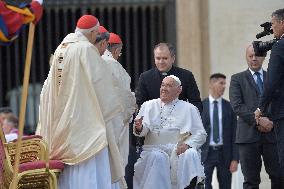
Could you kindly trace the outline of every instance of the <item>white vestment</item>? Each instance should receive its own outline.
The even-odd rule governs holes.
[[[138,134],[134,132],[135,135],[140,136],[145,136],[143,150],[140,157],[135,165],[134,181],[134,189],[152,189],[156,188],[171,189],[183,189],[188,186],[193,178],[197,177],[199,181],[205,177],[204,173],[204,169],[201,163],[200,148],[206,140],[207,133],[204,129],[198,109],[190,103],[176,99],[172,102],[167,104],[162,103],[160,99],[155,99],[143,103],[136,119],[143,117],[142,123],[143,127],[142,131]],[[183,153],[178,156],[176,154],[176,145],[184,143],[191,147]]]
[[[126,71],[118,61],[114,59],[110,51],[106,50],[102,57],[106,62],[107,66],[111,73],[112,77],[113,84],[116,92],[120,98],[123,108],[123,112],[119,115],[113,119],[115,126],[115,131],[116,141],[118,145],[119,150],[123,158],[124,166],[126,166],[128,162],[129,148],[129,123],[135,111],[136,107],[136,102],[135,95],[131,91],[130,87],[131,79]]]
[[[103,189],[101,188],[109,189],[113,189],[111,182],[111,176],[109,162],[108,148],[106,146],[101,152],[97,153],[94,157],[79,164],[75,165],[65,165],[63,172],[59,175],[58,188],[61,189]]]
[[[80,189],[99,188],[111,189],[109,179],[104,179],[99,182],[94,183],[93,177],[98,174],[97,178],[110,177],[114,182],[124,177],[124,169],[117,145],[115,143],[112,125],[108,123],[122,111],[122,107],[118,98],[114,91],[111,77],[108,73],[105,63],[100,56],[96,47],[88,41],[86,37],[80,33],[72,33],[67,35],[55,51],[48,77],[45,82],[40,96],[39,121],[37,130],[37,134],[42,135],[44,140],[47,142],[51,159],[55,159],[62,160],[66,165],[66,170],[61,173],[60,183],[59,187],[62,189],[78,189],[79,184]],[[109,169],[109,166],[111,170],[100,171],[102,169]],[[105,161],[109,156],[109,161]],[[81,173],[85,173],[84,177]],[[80,182],[76,184],[73,182]]]

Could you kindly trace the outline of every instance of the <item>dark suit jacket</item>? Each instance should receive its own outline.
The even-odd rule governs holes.
[[[238,117],[238,123],[236,135],[236,143],[251,143],[260,141],[261,135],[265,136],[268,142],[275,142],[274,132],[270,132],[267,134],[263,134],[258,131],[256,127],[256,123],[254,115],[254,112],[257,108],[259,103],[260,97],[260,93],[258,88],[249,69],[247,70],[233,75],[231,78],[230,88],[229,90],[230,102],[234,111]],[[266,72],[264,70],[264,81],[266,77]]]
[[[147,71],[143,72],[140,76],[136,89],[135,93],[137,105],[140,107],[144,102],[150,100],[155,99],[160,97],[160,88],[162,80],[161,74],[160,73],[157,68],[154,68]],[[178,77],[181,81],[182,87],[182,91],[179,97],[179,99],[190,102],[198,108],[201,113],[202,111],[202,105],[200,97],[200,93],[197,86],[195,79],[193,75],[190,71],[180,68],[173,66],[171,70],[168,73],[168,75],[174,75]]]
[[[229,167],[232,160],[234,160],[238,161],[239,159],[238,151],[237,146],[234,141],[235,141],[236,125],[237,119],[236,121],[236,116],[233,111],[230,104],[227,100],[223,99],[222,100],[222,127],[223,149],[223,158],[225,166]],[[203,105],[203,111],[201,115],[204,127],[207,133],[207,137],[206,141],[201,148],[202,152],[201,154],[201,158],[203,163],[205,162],[208,156],[211,129],[210,124],[209,100],[207,97],[206,99],[202,101]]]
[[[267,113],[268,111],[271,115],[272,120],[275,120],[284,119],[284,37],[277,42],[277,43],[273,45],[268,66],[268,72],[264,87],[264,90],[259,106],[262,112]],[[269,104],[270,106],[270,111],[269,108]]]

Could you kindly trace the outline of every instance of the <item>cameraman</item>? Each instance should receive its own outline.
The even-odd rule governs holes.
[[[271,114],[271,118],[273,122],[274,129],[276,136],[278,152],[280,164],[281,168],[282,188],[284,188],[284,9],[279,9],[272,13],[272,21],[271,19],[273,33],[275,37],[280,40],[273,45],[268,66],[267,76],[264,89],[260,102],[259,107],[255,112],[255,118],[258,123],[260,116],[269,113]]]

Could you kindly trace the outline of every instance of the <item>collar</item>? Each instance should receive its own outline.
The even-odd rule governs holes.
[[[259,74],[263,76],[263,69],[262,68],[258,71],[257,72],[261,73]],[[250,71],[253,76],[255,72],[256,71],[254,71],[249,68],[249,72]]]
[[[212,102],[216,100],[218,103],[218,104],[221,103],[222,97],[216,98],[218,99],[213,98],[213,97],[210,93],[209,98],[209,103],[212,104],[214,103]]]
[[[165,76],[172,75],[173,69],[174,71],[174,66],[172,65],[171,69],[169,71],[165,72],[161,72],[157,69],[160,74],[161,75],[167,77]],[[174,74],[173,73],[173,75],[174,75]]]
[[[176,101],[180,100],[178,98],[174,99],[172,102],[165,104],[167,103],[162,102],[160,98],[161,104],[162,107],[166,105],[169,106],[174,104],[178,102]]]
[[[104,56],[110,57],[113,58],[112,53],[107,49],[106,49],[103,55]]]

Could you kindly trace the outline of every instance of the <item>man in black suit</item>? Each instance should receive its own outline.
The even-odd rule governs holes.
[[[217,176],[219,184],[219,189],[231,189],[231,183],[232,173],[236,171],[238,166],[238,152],[236,144],[234,143],[235,139],[236,124],[237,120],[229,102],[222,98],[225,89],[226,83],[226,75],[219,73],[210,75],[209,88],[209,97],[203,100],[203,111],[201,115],[204,127],[207,133],[207,139],[205,143],[202,147],[201,159],[204,164],[205,176],[206,176],[205,183],[205,189],[212,189],[212,176],[215,166],[217,170]]]
[[[271,19],[273,33],[275,37],[280,40],[277,43],[273,45],[268,66],[268,71],[264,89],[259,106],[255,114],[257,122],[261,114],[265,114],[270,113],[273,123],[276,136],[278,152],[281,169],[282,184],[282,188],[284,188],[284,9],[279,9],[272,13],[272,21]]]
[[[271,180],[271,189],[280,189],[280,173],[277,154],[277,150],[275,142],[275,137],[274,132],[271,132],[272,126],[261,125],[257,125],[254,116],[254,111],[258,106],[261,94],[263,91],[263,81],[266,77],[266,72],[261,68],[265,57],[256,56],[252,45],[249,45],[246,50],[246,59],[249,68],[242,72],[235,74],[231,77],[231,81],[229,95],[231,104],[235,112],[239,117],[237,125],[236,142],[238,144],[241,167],[244,178],[243,188],[246,189],[259,188],[260,181],[260,175],[262,163],[262,158],[264,162],[266,172],[268,173]]]
[[[183,90],[179,97],[179,99],[187,101],[191,103],[197,107],[201,113],[202,111],[202,105],[200,97],[200,93],[197,86],[195,79],[193,75],[190,71],[174,66],[173,65],[175,61],[175,52],[174,48],[171,44],[167,43],[160,43],[154,47],[154,59],[156,67],[149,70],[141,74],[135,92],[137,105],[140,107],[143,102],[154,99],[159,98],[159,90],[162,81],[165,76],[170,75],[174,75],[180,78],[183,88]]]

